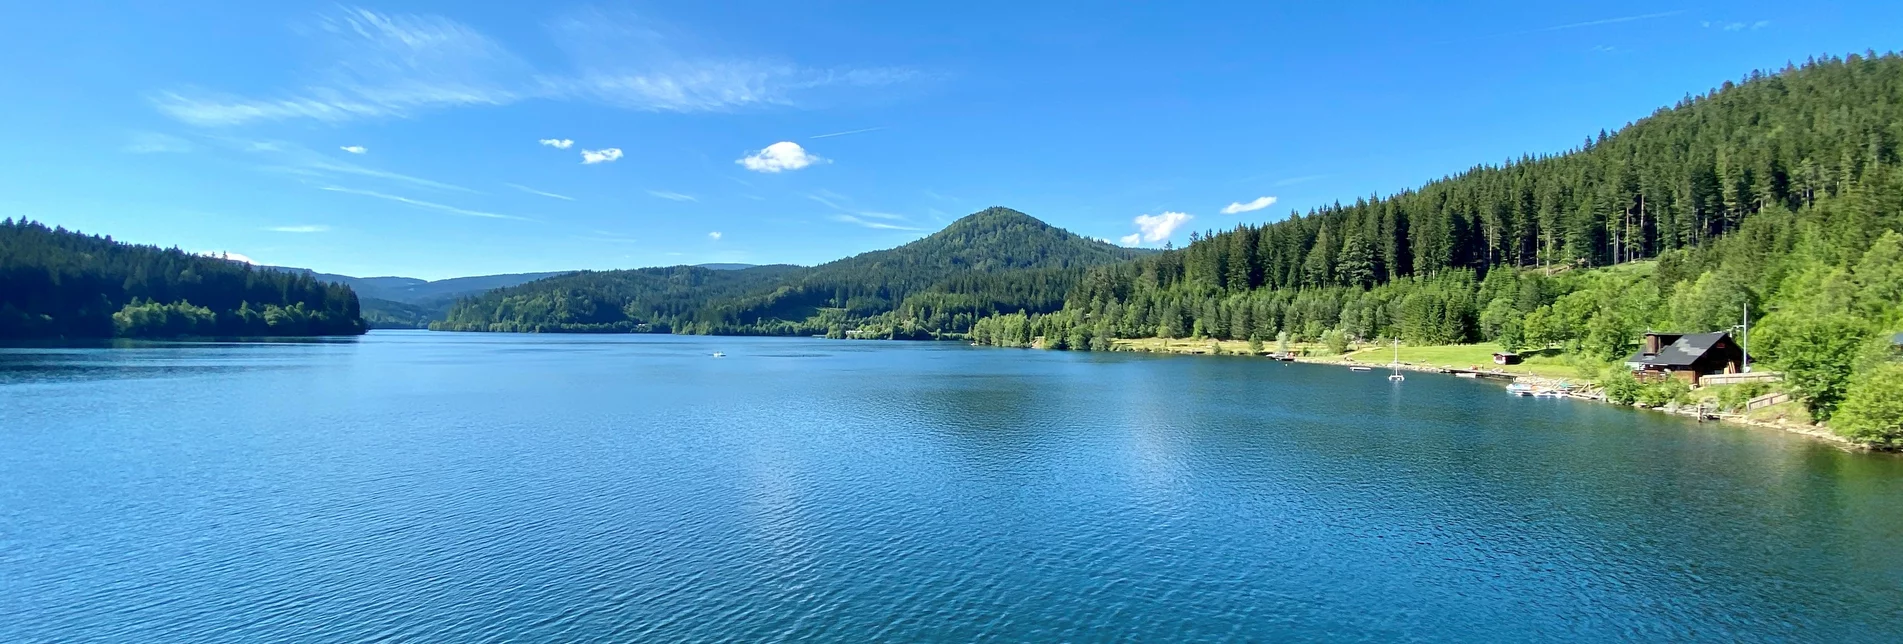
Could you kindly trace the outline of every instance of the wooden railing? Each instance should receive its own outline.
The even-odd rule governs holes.
[[[1705,386],[1735,384],[1750,382],[1776,382],[1781,381],[1782,377],[1781,373],[1773,372],[1755,372],[1751,373],[1717,374],[1703,375],[1699,380],[1699,384]]]
[[[1789,401],[1793,398],[1789,393],[1778,392],[1760,396],[1752,399],[1746,402],[1745,407],[1746,411],[1754,410],[1773,405]]]

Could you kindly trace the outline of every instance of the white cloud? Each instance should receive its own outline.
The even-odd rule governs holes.
[[[834,221],[853,224],[872,229],[889,230],[918,231],[918,228],[868,220],[849,214],[842,213],[831,216]]]
[[[240,253],[225,251],[199,251],[194,254],[202,256],[229,260],[247,264],[256,265],[260,263],[250,257]]]
[[[697,198],[691,195],[667,191],[651,190],[645,191],[652,196],[673,201],[686,202],[698,202]]]
[[[521,185],[510,183],[504,185],[527,193],[567,201],[576,201],[573,197],[563,195],[539,190]]]
[[[190,142],[179,137],[156,133],[140,133],[133,136],[132,140],[124,149],[128,152],[140,154],[169,153],[183,153],[192,151],[193,147]]]
[[[1176,230],[1191,220],[1193,216],[1180,212],[1163,212],[1159,215],[1139,215],[1132,221],[1138,226],[1141,241],[1152,243],[1161,242],[1170,238]],[[1126,235],[1125,240],[1130,239]]]
[[[606,148],[599,150],[584,150],[580,153],[583,159],[583,164],[594,164],[615,161],[623,157],[623,153],[621,149],[617,148]]]
[[[598,12],[577,13],[550,23],[551,36],[570,55],[568,69],[540,69],[473,27],[438,15],[384,13],[342,6],[293,31],[312,40],[326,57],[285,84],[287,89],[269,95],[247,96],[193,87],[172,88],[149,96],[156,109],[176,119],[199,126],[232,126],[253,122],[304,119],[335,123],[368,118],[408,118],[427,111],[467,106],[504,105],[526,100],[590,100],[627,109],[682,112],[721,111],[754,106],[795,106],[826,93],[909,82],[921,74],[906,68],[813,68],[767,58],[749,58],[685,52],[650,21]]]
[[[574,141],[570,139],[539,139],[538,144],[564,150],[568,149],[573,145]]]
[[[360,155],[367,152],[367,148],[360,146],[356,146],[344,146],[340,147],[341,150],[352,154]]]
[[[712,240],[717,241],[721,239],[723,235],[721,232],[718,231],[708,232],[708,237]]]
[[[330,227],[323,225],[294,225],[290,226],[278,226],[264,229],[271,232],[292,233],[320,233],[329,231]]]
[[[1246,203],[1238,202],[1234,202],[1220,210],[1224,214],[1236,214],[1260,210],[1268,207],[1277,202],[1277,198],[1272,196],[1263,196]]]
[[[829,161],[810,153],[797,143],[782,141],[768,146],[764,149],[745,155],[735,162],[753,171],[767,173],[776,173],[789,170],[798,170],[817,163],[825,163]]]
[[[533,221],[527,218],[490,212],[472,210],[372,191],[361,190],[332,186],[327,186],[320,188],[326,191],[372,197],[398,202],[417,207],[441,211],[459,215],[484,218]]]
[[[1136,233],[1124,236],[1119,239],[1119,243],[1124,246],[1131,247],[1140,245],[1142,241],[1141,235]]]

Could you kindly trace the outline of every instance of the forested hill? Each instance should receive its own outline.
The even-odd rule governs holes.
[[[1225,339],[1365,340],[1399,338],[1412,345],[1494,341],[1508,348],[1560,351],[1583,368],[1623,360],[1647,328],[1685,332],[1728,330],[1751,310],[1753,359],[1786,372],[1788,385],[1820,419],[1854,395],[1855,382],[1903,382],[1903,372],[1883,377],[1881,332],[1903,330],[1903,104],[1903,57],[1887,54],[1824,59],[1727,83],[1562,154],[1481,167],[1400,194],[1328,206],[1277,223],[1198,235],[1183,249],[1092,272],[1056,315],[990,317],[973,330],[979,342],[1020,346],[1039,336],[1051,348],[1105,348],[1116,338],[1192,336]],[[1612,367],[1601,380],[1631,379]]]
[[[356,295],[346,286],[318,281],[309,276],[259,269],[237,262],[151,246],[131,245],[31,222],[8,219],[0,224],[0,338],[62,338],[297,335],[352,335],[364,332]]]
[[[871,252],[810,268],[775,266],[719,271],[690,267],[585,273],[543,280],[460,302],[437,329],[454,330],[617,332],[626,331],[750,334],[837,334],[874,328],[883,336],[915,337],[966,330],[974,319],[1000,311],[1052,311],[1062,306],[1063,298],[1086,268],[1128,260],[1143,253],[1084,238],[1007,208],[991,208],[962,218],[937,233],[894,249]]]

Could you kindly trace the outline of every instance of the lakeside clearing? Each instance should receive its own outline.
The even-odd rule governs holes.
[[[1492,359],[1496,346],[1487,344],[1401,346],[1399,361],[1406,367],[1437,369],[1473,369],[1515,376],[1574,381],[1587,381],[1576,366],[1568,363],[1557,351],[1523,354],[1525,362],[1513,365],[1494,365]],[[1249,355],[1249,342],[1236,340],[1146,338],[1142,339],[1119,339],[1112,342],[1113,350],[1201,355]],[[1342,354],[1327,354],[1327,348],[1317,342],[1290,342],[1290,350],[1300,361],[1317,363],[1386,366],[1395,359],[1392,345],[1359,344]],[[1277,348],[1274,342],[1265,342],[1262,350],[1273,353]]]
[[[1571,363],[1557,350],[1521,353],[1524,362],[1513,365],[1494,365],[1491,357],[1497,346],[1489,344],[1400,346],[1399,357],[1403,370],[1436,373],[1451,369],[1476,369],[1546,386],[1573,384],[1586,386],[1569,392],[1568,397],[1612,404],[1592,382],[1593,378]],[[1718,421],[1793,433],[1828,442],[1846,450],[1871,451],[1873,447],[1850,440],[1821,425],[1814,424],[1802,406],[1794,401],[1749,411],[1711,415]],[[1236,340],[1143,338],[1113,340],[1111,350],[1192,355],[1250,356],[1249,342]],[[1287,345],[1297,362],[1327,365],[1385,367],[1395,359],[1393,345],[1360,344],[1341,354],[1327,354],[1328,348],[1317,342],[1292,342]],[[1676,415],[1698,417],[1699,413],[1691,409],[1638,406],[1643,409]],[[1719,391],[1734,384],[1701,388],[1700,400],[1713,400]],[[1277,344],[1265,343],[1262,350],[1273,354]]]

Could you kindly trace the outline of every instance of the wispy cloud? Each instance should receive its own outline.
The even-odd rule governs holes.
[[[585,9],[557,21],[551,26],[557,41],[568,52],[576,69],[573,76],[553,81],[550,85],[565,95],[585,97],[629,110],[682,112],[725,111],[753,107],[796,106],[832,92],[905,83],[918,77],[918,71],[900,67],[815,68],[769,57],[744,57],[697,51],[692,39],[665,23],[627,13]]]
[[[709,239],[713,241],[718,241],[723,238],[723,233],[718,231],[708,232]]]
[[[1322,174],[1315,174],[1313,175],[1306,175],[1281,179],[1270,184],[1271,187],[1284,187],[1318,180],[1329,176]]]
[[[188,141],[179,137],[165,134],[148,132],[135,134],[132,139],[125,147],[125,151],[138,154],[179,153],[191,152],[195,147]]]
[[[852,206],[853,198],[825,189],[819,189],[805,195],[807,199],[820,203],[839,212],[848,218],[840,220],[852,223],[862,223],[866,219],[880,219],[890,221],[904,221],[909,219],[903,215],[885,212],[864,210]],[[899,226],[890,226],[895,229],[914,230],[914,228]]]
[[[259,121],[309,119],[332,123],[364,118],[409,116],[421,111],[459,106],[508,104],[532,94],[536,70],[494,40],[462,23],[434,15],[385,14],[359,8],[340,7],[297,29],[323,47],[326,59],[297,84],[303,88],[273,97],[248,97],[193,88],[159,92],[150,99],[161,112],[188,123],[206,126],[230,126]]]
[[[1277,202],[1277,198],[1272,196],[1262,196],[1248,202],[1233,202],[1220,210],[1224,214],[1236,214],[1260,210],[1268,207]]]
[[[841,213],[830,216],[832,220],[845,223],[849,223],[872,229],[912,231],[922,230],[917,228],[864,219],[854,215]]]
[[[357,164],[314,151],[297,144],[283,141],[231,139],[213,137],[213,141],[219,141],[223,146],[266,159],[263,165],[265,169],[305,176],[328,177],[343,175],[373,178],[437,190],[473,193],[477,191],[464,187]]]
[[[367,147],[353,145],[351,146],[342,146],[338,149],[348,153],[361,155],[367,153]]]
[[[571,201],[576,201],[573,197],[563,195],[555,193],[539,190],[518,184],[510,183],[506,183],[505,186],[527,193],[560,200]]]
[[[1715,23],[1707,21],[1701,23],[1701,26],[1707,28],[1718,27],[1724,31],[1731,32],[1750,30],[1754,31],[1770,26],[1772,23],[1768,20],[1760,20],[1750,23],[1740,22]]]
[[[613,162],[623,157],[623,153],[621,149],[617,148],[607,148],[599,150],[582,150],[581,155],[583,164],[593,164]]]
[[[750,170],[765,173],[778,173],[784,171],[797,170],[816,164],[829,162],[828,160],[812,154],[796,143],[781,141],[756,152],[750,152],[735,162]]]
[[[539,139],[538,144],[564,150],[569,149],[574,143],[573,139]]]
[[[1167,211],[1158,215],[1139,215],[1133,219],[1133,223],[1139,228],[1137,236],[1141,242],[1155,243],[1167,240],[1181,227],[1194,218],[1193,216],[1182,212]],[[1125,236],[1125,241],[1129,240],[1132,236]],[[1125,245],[1134,245],[1127,242]]]
[[[648,194],[655,197],[680,202],[696,202],[699,200],[694,196],[676,192],[657,190],[646,190]]]
[[[1671,17],[1686,13],[1685,9],[1672,11],[1658,12],[1583,21],[1522,30],[1482,35],[1477,38],[1490,38],[1527,35],[1569,30]],[[1444,41],[1438,44],[1446,44],[1463,41],[1463,39]]]
[[[819,139],[851,135],[879,131],[889,129],[885,126],[874,127],[816,135],[808,137],[810,139]]]
[[[1119,238],[1119,243],[1124,246],[1129,247],[1134,247],[1140,245],[1142,242],[1142,237],[1140,233],[1133,233]]]
[[[688,52],[656,22],[629,15],[590,11],[572,14],[550,24],[551,35],[569,55],[569,69],[539,69],[492,38],[463,23],[436,15],[388,14],[355,7],[339,7],[293,30],[320,45],[325,57],[274,95],[248,96],[194,87],[173,88],[151,94],[149,99],[163,114],[199,126],[233,126],[256,122],[303,119],[334,123],[367,118],[403,118],[434,110],[468,106],[503,105],[526,100],[590,100],[626,109],[681,112],[722,111],[755,106],[796,106],[835,92],[905,83],[920,76],[914,69],[891,67],[813,68],[770,58],[752,58]]]
[[[840,194],[823,189],[819,189],[805,195],[809,199],[838,210],[847,210],[846,204],[850,202],[850,198]]]
[[[490,212],[473,210],[373,191],[353,189],[335,186],[324,186],[322,190],[333,192],[378,198],[414,206],[458,215],[483,218],[528,221],[534,221],[528,218]]]
[[[638,243],[639,239],[626,235],[607,231],[595,230],[591,230],[589,235],[576,235],[575,238],[595,241],[612,243],[629,244]]]
[[[330,226],[320,225],[294,225],[290,226],[278,226],[265,228],[264,230],[272,232],[305,234],[326,232],[330,230]]]

